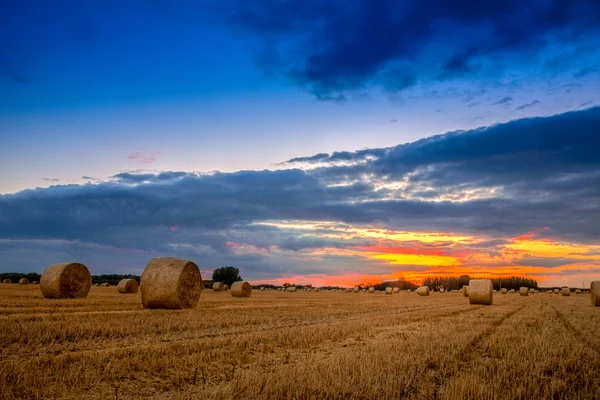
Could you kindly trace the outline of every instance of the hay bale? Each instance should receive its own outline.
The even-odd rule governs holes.
[[[509,291],[505,288],[502,288],[500,291],[501,294],[507,294],[508,292]]]
[[[265,291],[265,287],[260,287],[260,291]]]
[[[375,293],[375,288],[373,287],[369,287],[368,290],[369,293]]]
[[[141,295],[144,308],[158,308],[171,309],[194,308],[198,303],[201,293],[202,280],[200,271],[197,265],[189,260],[172,257],[157,257],[152,259],[144,269],[141,279]]]
[[[101,286],[102,287],[108,287],[111,285],[109,283],[105,282],[106,283],[102,283]]]
[[[130,293],[134,294],[138,292],[138,286],[139,286],[136,280],[134,279],[123,279],[118,283],[117,288],[119,293],[121,293],[125,294]]]
[[[493,293],[497,293],[497,290],[493,290]]]
[[[30,282],[29,282],[28,278],[21,278],[18,283],[20,284],[18,285],[29,285]]]
[[[579,289],[576,289],[575,292],[575,294],[580,294],[583,292]]]
[[[570,288],[566,287],[562,287],[561,290],[561,295],[564,296],[570,296]]]
[[[297,290],[298,289],[294,286],[291,286],[286,289],[286,290],[290,292],[296,292]]]
[[[510,293],[515,293],[515,289],[510,289]]]
[[[526,287],[520,287],[519,292],[520,296],[528,296],[529,292],[529,289]]]
[[[3,283],[6,284],[10,284],[12,283],[11,279],[6,278],[6,279],[3,280]]]
[[[32,283],[33,285],[37,285],[40,283],[37,281],[33,281]]]
[[[394,287],[396,288],[393,288],[393,293],[397,294],[398,292],[399,294],[400,290],[398,287]]]
[[[470,304],[474,304],[491,305],[493,301],[493,288],[492,281],[488,279],[472,279],[469,283],[468,295]]]
[[[445,289],[444,288],[440,288],[439,291],[441,293],[445,293]]]
[[[245,281],[237,281],[232,284],[230,292],[232,297],[250,297],[252,290],[252,288],[249,282]]]
[[[212,287],[213,291],[223,291],[225,285],[221,282],[214,282]]]
[[[41,279],[41,290],[44,297],[49,298],[85,298],[88,294],[91,287],[91,276],[87,267],[80,263],[60,263],[49,266],[43,273]]]
[[[466,286],[463,286],[461,290],[462,290],[462,293],[464,297],[468,297],[468,285],[464,285]]]
[[[386,295],[391,295],[393,293],[393,289],[390,287],[386,287],[385,292]]]
[[[428,286],[422,286],[415,290],[415,292],[420,296],[429,296],[430,292],[430,290]]]
[[[226,284],[223,285],[223,290],[225,291],[229,290],[229,286]]]
[[[561,291],[557,288],[553,290],[554,295],[555,294],[559,294],[560,292]]]
[[[97,283],[92,286],[98,287],[102,286],[99,284],[101,283]]]
[[[591,282],[590,291],[590,296],[592,305],[596,307],[600,307],[600,281],[593,281]]]
[[[354,287],[353,291],[354,293],[358,293],[360,292],[360,288],[358,287]]]

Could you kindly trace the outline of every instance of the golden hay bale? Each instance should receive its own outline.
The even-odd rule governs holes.
[[[225,285],[221,282],[214,282],[212,287],[213,291],[223,291]]]
[[[251,284],[245,281],[237,281],[232,284],[230,292],[231,292],[232,297],[250,297],[252,290]]]
[[[439,291],[440,293],[444,293],[445,291],[445,289],[444,288],[440,288]]]
[[[110,285],[110,284],[106,282],[104,283],[103,283],[99,286],[104,287],[109,287]]]
[[[393,293],[393,289],[390,287],[386,287],[385,291],[386,295],[391,295]]]
[[[507,294],[508,292],[509,291],[505,288],[502,288],[500,291],[501,294]]]
[[[428,286],[422,286],[415,290],[415,292],[420,296],[429,296],[430,292],[430,290]]]
[[[260,287],[260,291],[265,291],[265,287]]]
[[[464,297],[468,297],[468,285],[464,285],[462,288],[462,293]]]
[[[575,292],[575,294],[580,294],[583,292],[579,289],[576,289]]]
[[[554,289],[553,292],[555,294],[559,294],[560,292],[560,290],[558,289]]]
[[[225,291],[229,290],[229,286],[226,284],[223,285],[223,290]]]
[[[561,290],[561,295],[564,296],[570,296],[570,288],[566,287],[562,287]]]
[[[360,292],[360,288],[358,287],[354,287],[353,291],[355,292],[353,293],[358,293]]]
[[[98,287],[102,286],[99,284],[101,283],[97,283],[92,286]]]
[[[136,280],[134,279],[123,279],[118,283],[117,288],[119,293],[130,293],[134,294],[138,292],[138,286],[139,286]]]
[[[493,301],[493,288],[492,281],[488,279],[472,279],[469,283],[468,295],[470,304],[476,304],[491,305]]]
[[[600,281],[593,281],[591,282],[590,291],[590,296],[592,305],[596,307],[600,307]]]
[[[3,283],[6,284],[10,284],[12,283],[11,279],[6,278],[6,279],[3,280]]]
[[[33,281],[32,283],[33,285],[37,285],[40,283],[37,281]]]
[[[510,289],[510,293],[515,293],[515,289]]]
[[[28,285],[30,283],[28,279],[26,278],[22,278],[19,280],[19,284],[22,285]]]
[[[368,290],[369,293],[375,293],[375,288],[373,287],[369,287]]]
[[[394,287],[396,288],[393,288],[393,293],[397,293],[396,294],[400,292],[400,289],[398,287]]]
[[[141,279],[141,291],[142,301],[144,308],[158,308],[171,309],[194,308],[198,303],[201,293],[202,280],[200,271],[197,265],[189,260],[172,257],[156,257],[151,260],[144,270]]]
[[[298,289],[294,286],[291,286],[287,288],[287,291],[292,292],[296,292],[297,290]]]
[[[526,287],[520,287],[519,292],[520,296],[528,296],[529,292],[529,289]]]
[[[85,265],[78,263],[60,263],[49,266],[43,273],[41,279],[41,290],[44,297],[49,298],[85,298],[88,294],[91,287],[91,276],[89,270]]]

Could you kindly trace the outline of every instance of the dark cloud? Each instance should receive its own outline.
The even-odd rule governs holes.
[[[540,104],[540,101],[536,100],[532,101],[533,102],[522,104],[522,105],[515,108],[515,111],[519,111],[536,106],[536,105]]]
[[[505,105],[510,104],[513,102],[513,98],[511,97],[505,97],[491,104],[496,105]]]
[[[584,260],[578,259],[559,257],[524,257],[513,262],[519,265],[549,268],[554,268],[566,265],[585,262]]]
[[[598,36],[600,17],[600,3],[586,0],[567,1],[563,0],[537,0],[524,7],[522,3],[514,0],[503,1],[487,0],[482,2],[439,0],[424,2],[381,0],[326,1],[316,0],[264,1],[259,4],[230,0],[224,8],[229,21],[234,27],[252,35],[268,49],[279,49],[274,68],[304,88],[315,94],[318,99],[338,101],[345,98],[345,93],[374,85],[380,86],[386,91],[394,92],[414,85],[420,81],[442,80],[465,76],[474,77],[498,73],[507,59],[517,63],[525,54],[530,55],[543,51],[550,37],[560,37],[561,43],[577,43],[583,37]]]
[[[358,240],[339,240],[304,232],[254,225],[258,222],[290,220],[331,222],[392,229],[476,234],[485,233],[500,239],[545,227],[554,237],[581,242],[597,243],[600,238],[600,226],[596,223],[600,212],[600,158],[597,154],[599,143],[600,107],[543,118],[528,118],[469,131],[452,132],[389,148],[320,154],[289,161],[318,162],[324,166],[310,170],[286,169],[200,175],[182,172],[144,173],[121,173],[100,184],[61,185],[0,196],[0,239],[28,241],[75,241],[151,254],[174,254],[205,259],[213,265],[235,260],[251,265],[268,264],[271,245],[285,251],[327,247],[339,248],[367,244]],[[262,250],[243,255],[233,250],[231,243],[244,243]],[[479,249],[492,252],[504,242],[494,241]]]

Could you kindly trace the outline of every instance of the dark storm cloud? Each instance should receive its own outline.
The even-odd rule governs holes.
[[[485,233],[495,236],[515,235],[545,227],[552,236],[582,242],[597,242],[600,238],[600,159],[596,150],[600,147],[600,107],[550,117],[525,119],[464,132],[453,132],[386,149],[370,149],[353,152],[338,152],[296,159],[304,162],[317,160],[326,166],[311,170],[244,171],[203,175],[181,172],[150,174],[121,173],[99,184],[55,186],[0,196],[0,240],[55,240],[78,241],[151,254],[197,255],[216,264],[234,259],[256,264],[265,263],[264,254],[235,254],[231,243],[245,243],[268,252],[271,246],[292,251],[315,248],[368,245],[358,240],[326,239],[304,232],[252,225],[256,222],[278,220],[325,221],[403,230],[436,231],[474,234]],[[483,195],[463,198],[471,191],[479,191]],[[491,241],[490,248],[502,243]]]
[[[341,100],[345,91],[360,90],[369,85],[380,85],[384,90],[393,92],[411,86],[420,81],[439,80],[465,76],[478,76],[497,72],[501,66],[497,63],[498,56],[518,62],[524,53],[534,54],[542,50],[552,37],[560,38],[563,43],[577,43],[583,35],[597,37],[600,18],[600,2],[585,0],[535,0],[524,7],[522,2],[511,0],[506,1],[440,0],[421,2],[386,0],[323,1],[317,0],[264,1],[257,3],[229,0],[227,9],[230,23],[237,28],[254,36],[269,49],[279,49],[274,68],[321,99]],[[444,50],[427,53],[432,48]]]

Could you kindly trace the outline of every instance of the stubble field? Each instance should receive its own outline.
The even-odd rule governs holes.
[[[261,292],[255,289],[250,298],[232,298],[229,293],[204,290],[196,310],[143,310],[139,295],[118,294],[116,288],[93,287],[85,300],[46,300],[37,286],[0,285],[0,396],[4,398],[101,399],[157,398],[174,399],[385,399],[389,398],[448,399],[600,399],[600,308],[591,306],[587,295],[562,296],[542,293],[521,297],[517,294],[494,294],[494,306],[468,305],[468,299],[459,294],[449,293],[420,297],[413,293],[383,294],[332,292]]]

